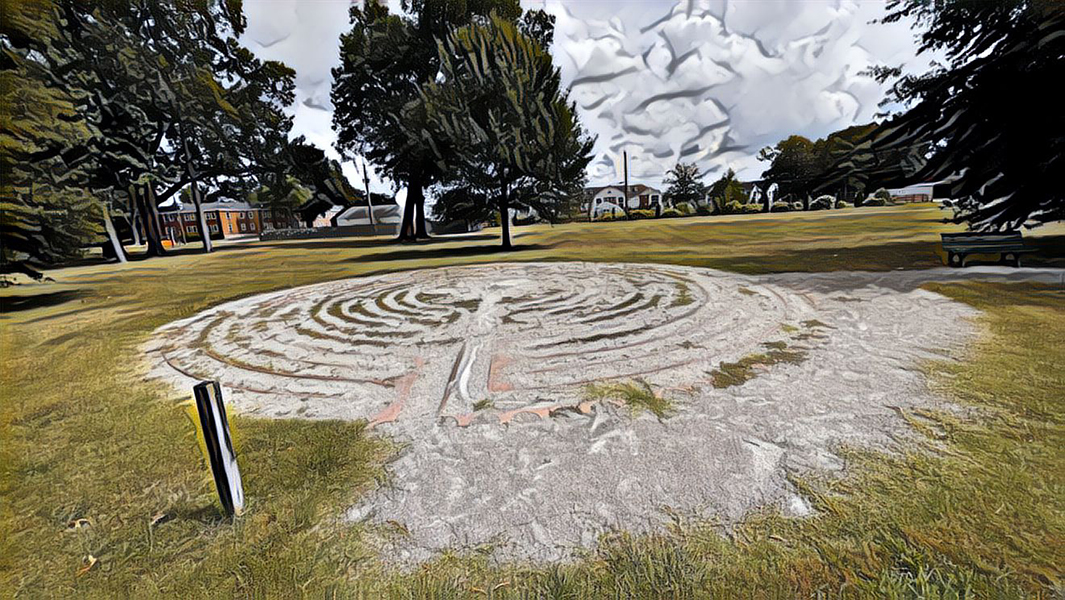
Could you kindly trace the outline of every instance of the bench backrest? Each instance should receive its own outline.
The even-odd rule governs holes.
[[[1021,232],[994,233],[972,232],[963,232],[959,233],[945,233],[941,234],[944,249],[961,248],[968,249],[989,248],[993,249],[1004,248],[1023,248],[1023,241]]]

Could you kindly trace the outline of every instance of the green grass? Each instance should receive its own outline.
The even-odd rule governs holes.
[[[983,336],[967,361],[927,364],[929,379],[940,392],[971,409],[970,413],[904,411],[916,434],[913,451],[892,456],[844,448],[849,474],[841,479],[794,479],[818,515],[791,520],[769,510],[756,512],[725,536],[711,523],[678,521],[655,536],[609,535],[584,559],[559,565],[493,565],[483,555],[447,556],[407,572],[388,569],[365,543],[362,527],[342,523],[341,511],[382,478],[395,447],[354,423],[232,417],[249,508],[235,523],[222,518],[190,417],[187,396],[142,381],[139,347],[155,327],[234,298],[319,281],[400,269],[504,260],[591,260],[691,264],[751,272],[861,268],[879,270],[936,266],[937,210],[913,206],[879,210],[518,228],[520,249],[501,255],[493,238],[399,246],[376,240],[330,240],[223,246],[217,253],[52,271],[56,283],[20,286],[0,291],[0,596],[59,598],[346,597],[378,598],[665,597],[1021,597],[1062,595],[1065,535],[1065,296],[1058,286],[978,284],[930,285],[931,289],[983,309]],[[1046,252],[1028,264],[1062,264],[1061,227],[1029,239]],[[78,518],[92,523],[68,532],[68,523]],[[79,576],[90,554],[99,561]]]
[[[648,382],[641,380],[631,381],[631,382],[596,384],[588,384],[585,389],[585,394],[589,399],[599,401],[615,401],[628,408],[634,417],[645,411],[649,412],[660,420],[665,419],[675,413],[675,407],[672,401],[656,393]]]
[[[767,352],[748,355],[735,362],[723,362],[717,368],[710,372],[712,386],[719,389],[741,385],[756,376],[758,369],[782,363],[793,364],[798,364],[805,360],[806,352],[799,350],[786,350],[786,342],[770,342],[763,345],[767,348]]]

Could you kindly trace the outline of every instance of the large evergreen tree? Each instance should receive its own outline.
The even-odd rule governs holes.
[[[561,84],[559,72],[541,41],[523,33],[514,22],[494,14],[486,24],[475,23],[452,32],[440,46],[441,79],[425,87],[423,101],[432,127],[451,150],[448,155],[437,154],[437,159],[448,167],[450,179],[462,193],[445,194],[437,201],[491,202],[501,218],[503,247],[510,248],[510,209],[530,209],[549,221],[556,221],[566,209],[568,200],[582,188],[594,140],[586,136]],[[470,209],[475,214],[485,207]]]

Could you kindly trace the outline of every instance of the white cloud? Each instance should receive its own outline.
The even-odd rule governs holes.
[[[761,0],[755,1],[702,0],[640,3],[552,2],[544,4],[557,18],[555,56],[588,128],[600,137],[588,177],[595,183],[615,182],[621,175],[621,153],[628,151],[630,177],[656,184],[676,161],[695,162],[710,177],[732,166],[746,179],[757,178],[765,167],[754,158],[758,150],[796,132],[813,138],[873,118],[885,90],[860,72],[875,64],[913,63],[916,46],[908,24],[870,23],[885,12],[882,2]]]
[[[589,170],[590,183],[603,183],[620,178],[622,150],[629,152],[630,179],[656,184],[676,160],[695,161],[709,177],[731,166],[745,179],[757,178],[765,166],[754,158],[759,149],[794,133],[818,138],[839,128],[871,120],[884,91],[880,85],[859,73],[874,64],[927,64],[914,59],[916,47],[910,25],[869,23],[883,14],[884,3],[849,0],[697,0],[630,2],[548,0],[523,2],[528,6],[542,6],[557,17],[553,54],[588,129],[600,137]],[[249,0],[244,3],[249,25],[243,40],[261,58],[281,60],[297,71],[294,134],[302,134],[334,156],[330,101],[331,69],[339,63],[338,36],[348,29],[348,1]],[[343,168],[352,181],[361,184],[361,173],[349,162]],[[391,183],[372,176],[373,189],[387,191]]]
[[[344,0],[329,1],[283,0],[249,0],[243,3],[248,25],[241,41],[260,58],[267,60],[279,60],[296,71],[296,99],[289,111],[294,117],[293,135],[304,135],[308,141],[323,149],[332,158],[341,159],[333,147],[336,135],[332,129],[333,108],[330,99],[332,80],[331,70],[340,64],[339,47],[339,36],[350,28],[348,13],[351,2]],[[362,189],[362,174],[361,165],[346,160],[342,165],[345,175],[358,189]],[[373,191],[391,193],[391,182],[384,181],[375,174],[372,165],[368,165],[371,178],[370,186]]]

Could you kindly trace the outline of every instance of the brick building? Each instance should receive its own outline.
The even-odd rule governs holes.
[[[216,202],[203,204],[203,211],[212,240],[249,235],[257,235],[264,229],[280,228],[287,225],[289,218],[284,215],[273,215],[270,209],[258,208],[243,202]],[[177,206],[160,208],[160,222],[165,238],[175,243],[184,243],[200,239],[199,223],[194,205],[182,204]]]

